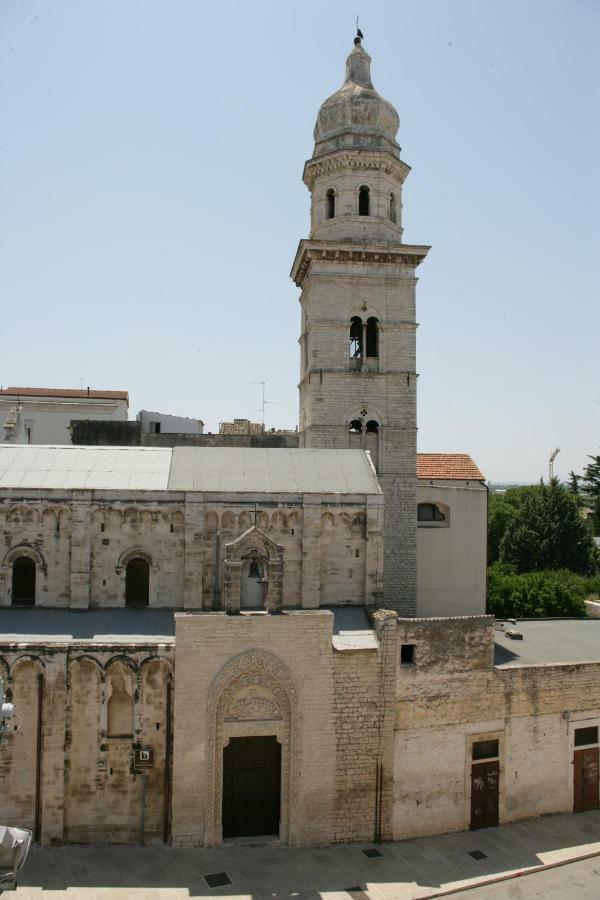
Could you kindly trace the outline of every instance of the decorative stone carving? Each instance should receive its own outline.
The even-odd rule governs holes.
[[[250,650],[235,657],[226,664],[216,676],[211,686],[208,703],[208,739],[206,772],[207,786],[207,812],[205,842],[208,846],[220,845],[222,838],[223,747],[228,742],[232,725],[242,717],[242,721],[251,722],[254,715],[268,711],[274,720],[271,732],[276,735],[282,746],[281,779],[281,839],[287,841],[295,807],[299,774],[299,714],[297,694],[290,671],[280,659],[264,651]],[[265,734],[265,729],[261,727],[258,733]]]

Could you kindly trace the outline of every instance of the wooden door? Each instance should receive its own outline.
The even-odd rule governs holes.
[[[499,796],[499,761],[495,761],[472,764],[471,781],[471,829],[494,827],[498,825]]]
[[[574,812],[580,812],[599,808],[599,747],[594,747],[575,750],[574,755]]]
[[[262,737],[232,738],[223,753],[223,838],[279,834],[281,778],[281,747],[274,736]]]

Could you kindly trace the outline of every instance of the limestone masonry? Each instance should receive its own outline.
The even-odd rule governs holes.
[[[118,420],[73,423],[84,447],[11,441],[0,446],[0,673],[19,715],[20,730],[7,736],[0,750],[1,823],[30,827],[44,845],[68,842],[141,842],[216,847],[225,839],[270,837],[294,845],[396,839],[493,825],[543,813],[594,808],[599,802],[600,655],[586,642],[599,622],[543,622],[556,637],[532,629],[520,643],[485,613],[487,490],[482,473],[466,454],[416,454],[416,273],[429,248],[403,241],[402,188],[410,169],[399,157],[397,112],[371,84],[370,59],[357,36],[342,87],[322,104],[317,117],[314,152],[303,173],[312,201],[310,235],[299,244],[291,275],[301,292],[299,431],[267,434],[249,422],[224,423],[223,434],[168,434],[177,425],[151,412],[146,424]]]

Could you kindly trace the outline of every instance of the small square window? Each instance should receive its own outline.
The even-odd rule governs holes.
[[[598,744],[598,729],[597,725],[592,727],[579,728],[575,730],[574,746],[580,746],[594,744]]]
[[[401,664],[405,665],[414,664],[415,658],[415,645],[409,644],[402,644],[400,651],[400,658]]]
[[[496,739],[492,740],[475,742],[472,747],[472,757],[474,760],[478,760],[498,757],[499,753],[499,741]]]

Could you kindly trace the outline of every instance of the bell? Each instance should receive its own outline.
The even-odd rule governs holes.
[[[260,579],[262,576],[259,565],[256,559],[252,559],[247,577],[251,578]]]

